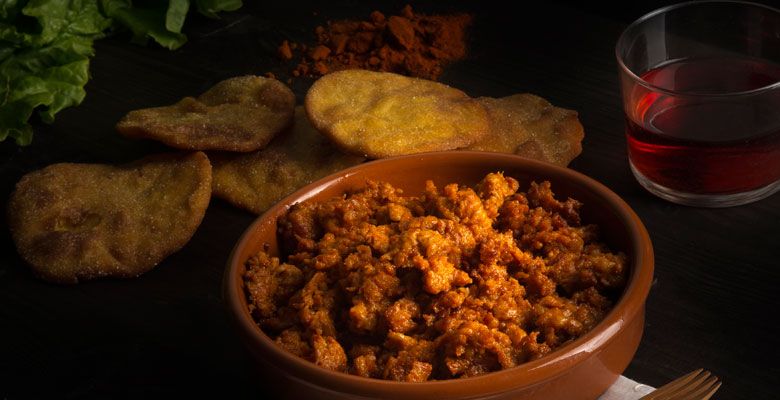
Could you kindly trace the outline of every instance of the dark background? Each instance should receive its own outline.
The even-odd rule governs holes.
[[[651,196],[635,182],[627,166],[614,48],[618,35],[629,22],[664,2],[622,4],[618,7],[571,1],[509,7],[497,2],[411,2],[416,11],[435,13],[466,11],[475,14],[469,59],[448,67],[440,80],[476,96],[502,96],[523,92],[536,93],[556,105],[578,111],[586,132],[583,152],[569,167],[601,181],[627,201],[644,221],[652,237],[656,255],[656,279],[648,300],[645,336],[625,376],[656,387],[699,366],[710,369],[725,381],[715,399],[773,398],[778,375],[778,300],[776,288],[780,282],[780,194],[750,205],[723,209],[703,209],[674,205]],[[57,286],[35,279],[16,253],[3,218],[0,237],[0,398],[131,398],[176,395],[260,397],[273,391],[274,382],[259,381],[251,371],[249,358],[227,320],[221,296],[221,278],[230,249],[255,216],[213,198],[203,223],[189,244],[138,279],[90,282],[72,286]],[[395,14],[406,2],[331,1],[312,6],[299,2],[246,2],[244,8],[214,20],[192,15],[185,26],[190,42],[177,51],[131,44],[125,34],[97,41],[86,98],[80,106],[62,111],[51,126],[36,122],[33,144],[22,149],[9,142],[0,143],[0,200],[3,210],[14,185],[23,174],[59,161],[120,163],[168,149],[149,141],[132,141],[117,135],[112,127],[131,109],[169,104],[186,95],[197,95],[222,79],[241,74],[275,72],[283,78],[284,66],[275,57],[276,46],[284,39],[311,42],[313,28],[329,19],[366,18],[373,9]],[[300,103],[311,81],[297,78],[292,85]]]

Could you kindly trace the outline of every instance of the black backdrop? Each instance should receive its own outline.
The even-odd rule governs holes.
[[[747,206],[724,209],[700,209],[669,204],[646,193],[634,180],[627,167],[621,107],[613,49],[621,29],[632,20],[662,3],[598,4],[570,1],[508,6],[501,2],[427,2],[412,2],[416,9],[425,12],[472,11],[476,16],[469,59],[449,67],[440,79],[475,96],[501,96],[522,92],[537,93],[556,105],[577,110],[586,131],[583,153],[569,166],[608,185],[634,208],[650,230],[656,253],[656,279],[648,300],[646,332],[639,350],[625,375],[655,386],[698,367],[708,368],[723,378],[725,384],[715,398],[748,399],[776,397],[771,387],[778,375],[777,286],[780,280],[777,246],[780,241],[780,194]],[[266,397],[277,389],[274,382],[266,382],[252,373],[250,360],[224,316],[220,287],[224,264],[235,241],[254,217],[214,198],[199,230],[188,245],[140,278],[123,281],[110,280],[63,287],[35,280],[15,251],[3,219],[0,238],[0,397],[10,399],[43,398],[130,398],[172,395]],[[400,10],[404,2],[248,2],[244,8],[215,21],[193,16],[184,28],[191,41],[178,51],[133,45],[122,35],[97,41],[85,103],[62,112],[51,126],[36,121],[34,144],[21,149],[8,142],[0,143],[0,206],[4,207],[15,182],[25,173],[56,162],[123,162],[166,149],[161,144],[123,139],[112,130],[117,120],[131,109],[171,103],[183,96],[200,93],[217,81],[235,75],[283,70],[274,54],[281,39],[310,40],[313,27],[331,18],[365,18],[374,8],[390,13]],[[300,103],[311,81],[298,78],[292,85]]]

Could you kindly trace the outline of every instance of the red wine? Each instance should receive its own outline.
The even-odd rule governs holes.
[[[636,170],[654,183],[680,192],[700,194],[724,194],[744,192],[760,188],[780,180],[780,88],[764,88],[780,81],[780,65],[757,59],[733,57],[675,60],[650,70],[642,75],[643,80],[651,84],[652,88],[636,85],[630,91],[633,104],[627,104],[627,141],[630,160]]]

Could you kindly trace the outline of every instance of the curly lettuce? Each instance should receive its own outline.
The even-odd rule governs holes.
[[[102,15],[95,1],[32,0],[28,2],[7,1],[0,4],[0,142],[10,136],[20,145],[28,145],[32,139],[32,126],[27,122],[36,108],[42,121],[52,123],[55,114],[64,108],[79,104],[85,96],[84,86],[88,79],[89,58],[94,54],[92,43],[111,24],[110,20]]]
[[[94,55],[93,42],[102,37],[110,30],[128,29],[132,32],[135,42],[144,43],[150,38],[160,45],[173,50],[182,46],[188,40],[181,31],[192,2],[188,0],[151,1],[134,3],[130,0],[2,0],[0,4],[0,142],[12,137],[18,145],[27,145],[32,141],[33,131],[29,121],[35,111],[44,123],[51,123],[56,113],[65,108],[80,104],[86,95],[84,87],[89,78],[89,60]],[[194,0],[195,9],[203,15],[216,18],[218,12],[236,10],[242,6],[241,0]]]

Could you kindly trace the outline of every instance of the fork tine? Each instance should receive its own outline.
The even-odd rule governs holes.
[[[710,378],[710,371],[703,370],[700,374],[697,375],[691,380],[684,385],[675,390],[673,394],[673,399],[686,399],[691,398],[695,399],[695,395],[698,389],[707,382],[708,378]]]
[[[667,394],[675,392],[678,388],[686,384],[690,381],[694,379],[700,373],[705,370],[700,368],[688,374],[676,379],[657,389],[653,392],[641,398],[641,400],[660,400],[664,398]]]
[[[719,381],[718,383],[711,388],[709,392],[706,393],[704,397],[701,398],[701,400],[709,400],[712,396],[720,387],[722,383],[722,382]]]
[[[715,376],[710,376],[706,381],[702,382],[696,386],[692,387],[693,391],[688,391],[687,395],[681,397],[680,400],[701,400],[708,392],[712,387],[718,383],[718,378]]]

